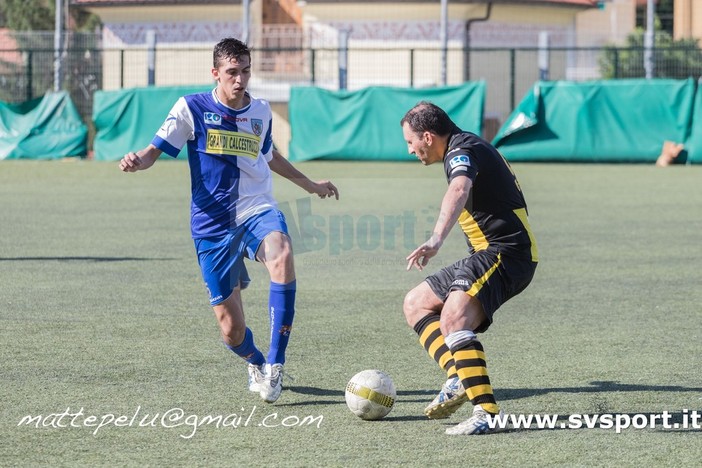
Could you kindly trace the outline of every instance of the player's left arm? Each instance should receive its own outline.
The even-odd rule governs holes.
[[[274,148],[272,151],[272,158],[268,163],[272,171],[294,183],[309,193],[318,195],[321,198],[331,197],[334,196],[338,201],[339,197],[338,189],[329,180],[313,181],[311,180],[295,167]]]
[[[442,200],[440,211],[431,237],[424,243],[412,252],[406,259],[408,261],[407,270],[410,270],[413,266],[421,271],[427,264],[430,258],[435,256],[457,221],[468,199],[472,185],[471,179],[465,175],[455,176],[450,182],[449,186]]]

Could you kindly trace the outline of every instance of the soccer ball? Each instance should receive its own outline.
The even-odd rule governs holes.
[[[365,420],[377,420],[382,418],[390,412],[393,406],[396,396],[396,390],[391,378],[388,374],[379,370],[365,370],[354,375],[348,383],[345,390],[345,399],[348,407],[352,413]]]

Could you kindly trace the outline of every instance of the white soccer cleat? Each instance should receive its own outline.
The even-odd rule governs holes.
[[[264,365],[257,365],[249,363],[247,367],[248,375],[248,379],[249,391],[256,393],[260,393],[262,386],[264,378],[263,369]]]
[[[282,391],[283,365],[278,363],[274,364],[265,364],[263,379],[260,386],[260,396],[265,402],[270,403],[277,401]]]
[[[507,427],[503,427],[498,424],[504,417],[504,413],[500,410],[499,414],[495,415],[484,410],[481,405],[476,405],[473,410],[473,414],[469,419],[455,426],[447,428],[445,433],[451,435],[471,435],[486,434],[504,431]]]
[[[467,395],[461,382],[458,377],[454,377],[447,380],[439,393],[429,405],[424,410],[425,415],[430,419],[442,419],[447,418],[453,414],[460,406],[468,400]]]

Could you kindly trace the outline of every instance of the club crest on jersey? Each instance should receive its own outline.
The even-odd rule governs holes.
[[[449,162],[450,168],[453,169],[459,166],[463,166],[470,167],[470,161],[468,157],[464,155],[457,155],[459,156],[454,156]]]
[[[221,125],[222,119],[222,118],[219,114],[210,112],[204,112],[204,123],[206,124],[217,125]]]
[[[253,133],[258,136],[260,136],[262,132],[263,128],[263,121],[260,119],[251,119],[251,124]]]

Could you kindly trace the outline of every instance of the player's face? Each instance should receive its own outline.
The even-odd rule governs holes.
[[[408,152],[415,155],[424,165],[428,165],[437,161],[430,148],[431,135],[426,132],[423,134],[418,134],[411,129],[408,123],[403,123],[403,135],[408,147]]]
[[[218,83],[218,89],[219,97],[228,105],[235,108],[240,107],[244,98],[245,93],[251,73],[250,57],[243,56],[238,59],[234,58],[220,62],[218,67],[212,69],[212,74],[214,78]]]

